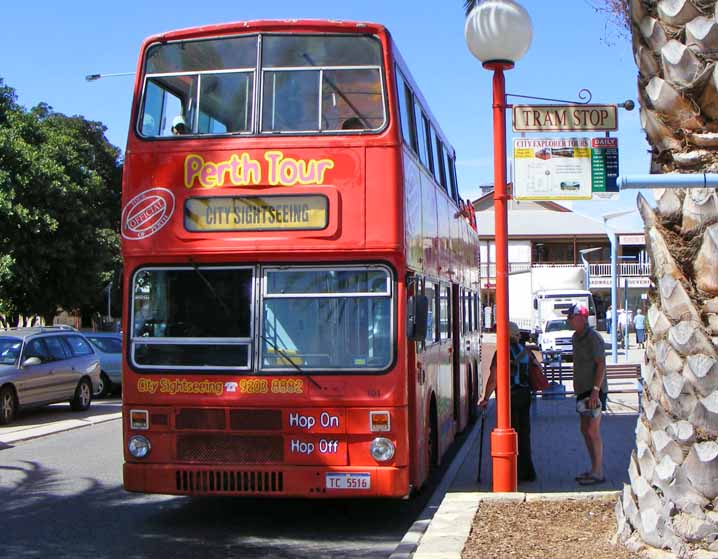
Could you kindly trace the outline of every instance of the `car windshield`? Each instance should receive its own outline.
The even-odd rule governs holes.
[[[570,329],[568,325],[567,320],[555,320],[548,322],[546,328],[546,332],[552,332],[564,330],[568,330]]]
[[[22,343],[21,341],[15,338],[0,338],[0,364],[5,365],[11,365],[15,364],[19,356]]]
[[[105,353],[121,353],[122,349],[121,342],[119,338],[110,337],[106,337],[86,336],[95,347],[101,351]]]

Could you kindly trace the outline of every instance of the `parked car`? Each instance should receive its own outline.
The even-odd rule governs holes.
[[[34,327],[0,331],[0,424],[10,423],[15,417],[19,409],[65,401],[69,401],[72,411],[84,411],[90,407],[93,394],[100,380],[100,362],[90,343],[80,332],[68,327]]]
[[[100,380],[99,385],[94,395],[97,397],[105,397],[121,387],[121,376],[122,346],[121,335],[117,333],[105,332],[89,332],[84,335],[91,343],[99,357],[101,369]]]

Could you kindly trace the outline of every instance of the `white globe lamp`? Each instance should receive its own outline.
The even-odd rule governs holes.
[[[485,65],[491,63],[503,63],[510,68],[526,53],[531,43],[532,37],[532,25],[530,16],[524,8],[513,0],[485,0],[474,7],[467,17],[465,25],[465,38],[469,51]]]

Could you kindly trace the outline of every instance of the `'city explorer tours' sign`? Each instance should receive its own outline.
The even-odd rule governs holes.
[[[558,132],[581,131],[614,131],[618,130],[617,105],[576,104],[578,105],[513,105],[513,132]]]

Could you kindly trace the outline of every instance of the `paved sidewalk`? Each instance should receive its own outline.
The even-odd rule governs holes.
[[[21,441],[40,437],[55,433],[94,425],[100,423],[121,418],[121,402],[119,398],[101,400],[94,400],[90,408],[84,412],[72,412],[68,403],[61,403],[34,409],[22,410],[11,424],[6,426],[0,426],[0,449]]]
[[[635,428],[638,417],[638,394],[609,394],[608,411],[604,413],[601,426],[604,444],[604,460],[606,483],[593,486],[579,486],[573,477],[588,469],[589,462],[585,444],[579,430],[574,396],[558,400],[534,400],[531,415],[533,461],[538,475],[537,482],[519,483],[518,493],[496,494],[491,492],[492,471],[491,460],[490,435],[495,425],[495,399],[491,402],[486,411],[482,440],[480,419],[475,425],[465,444],[468,448],[458,454],[447,475],[456,474],[445,483],[448,487],[441,502],[435,504],[433,517],[425,522],[423,535],[413,534],[413,540],[419,543],[411,557],[415,559],[460,559],[463,547],[469,535],[480,501],[501,499],[517,501],[545,499],[614,498],[628,480],[628,465],[631,453],[635,446]],[[629,349],[628,359],[621,353],[618,362],[642,362],[643,350]],[[486,362],[493,353],[493,340],[485,338],[485,344],[482,349]],[[484,446],[481,455],[481,482],[477,480],[481,442]]]

